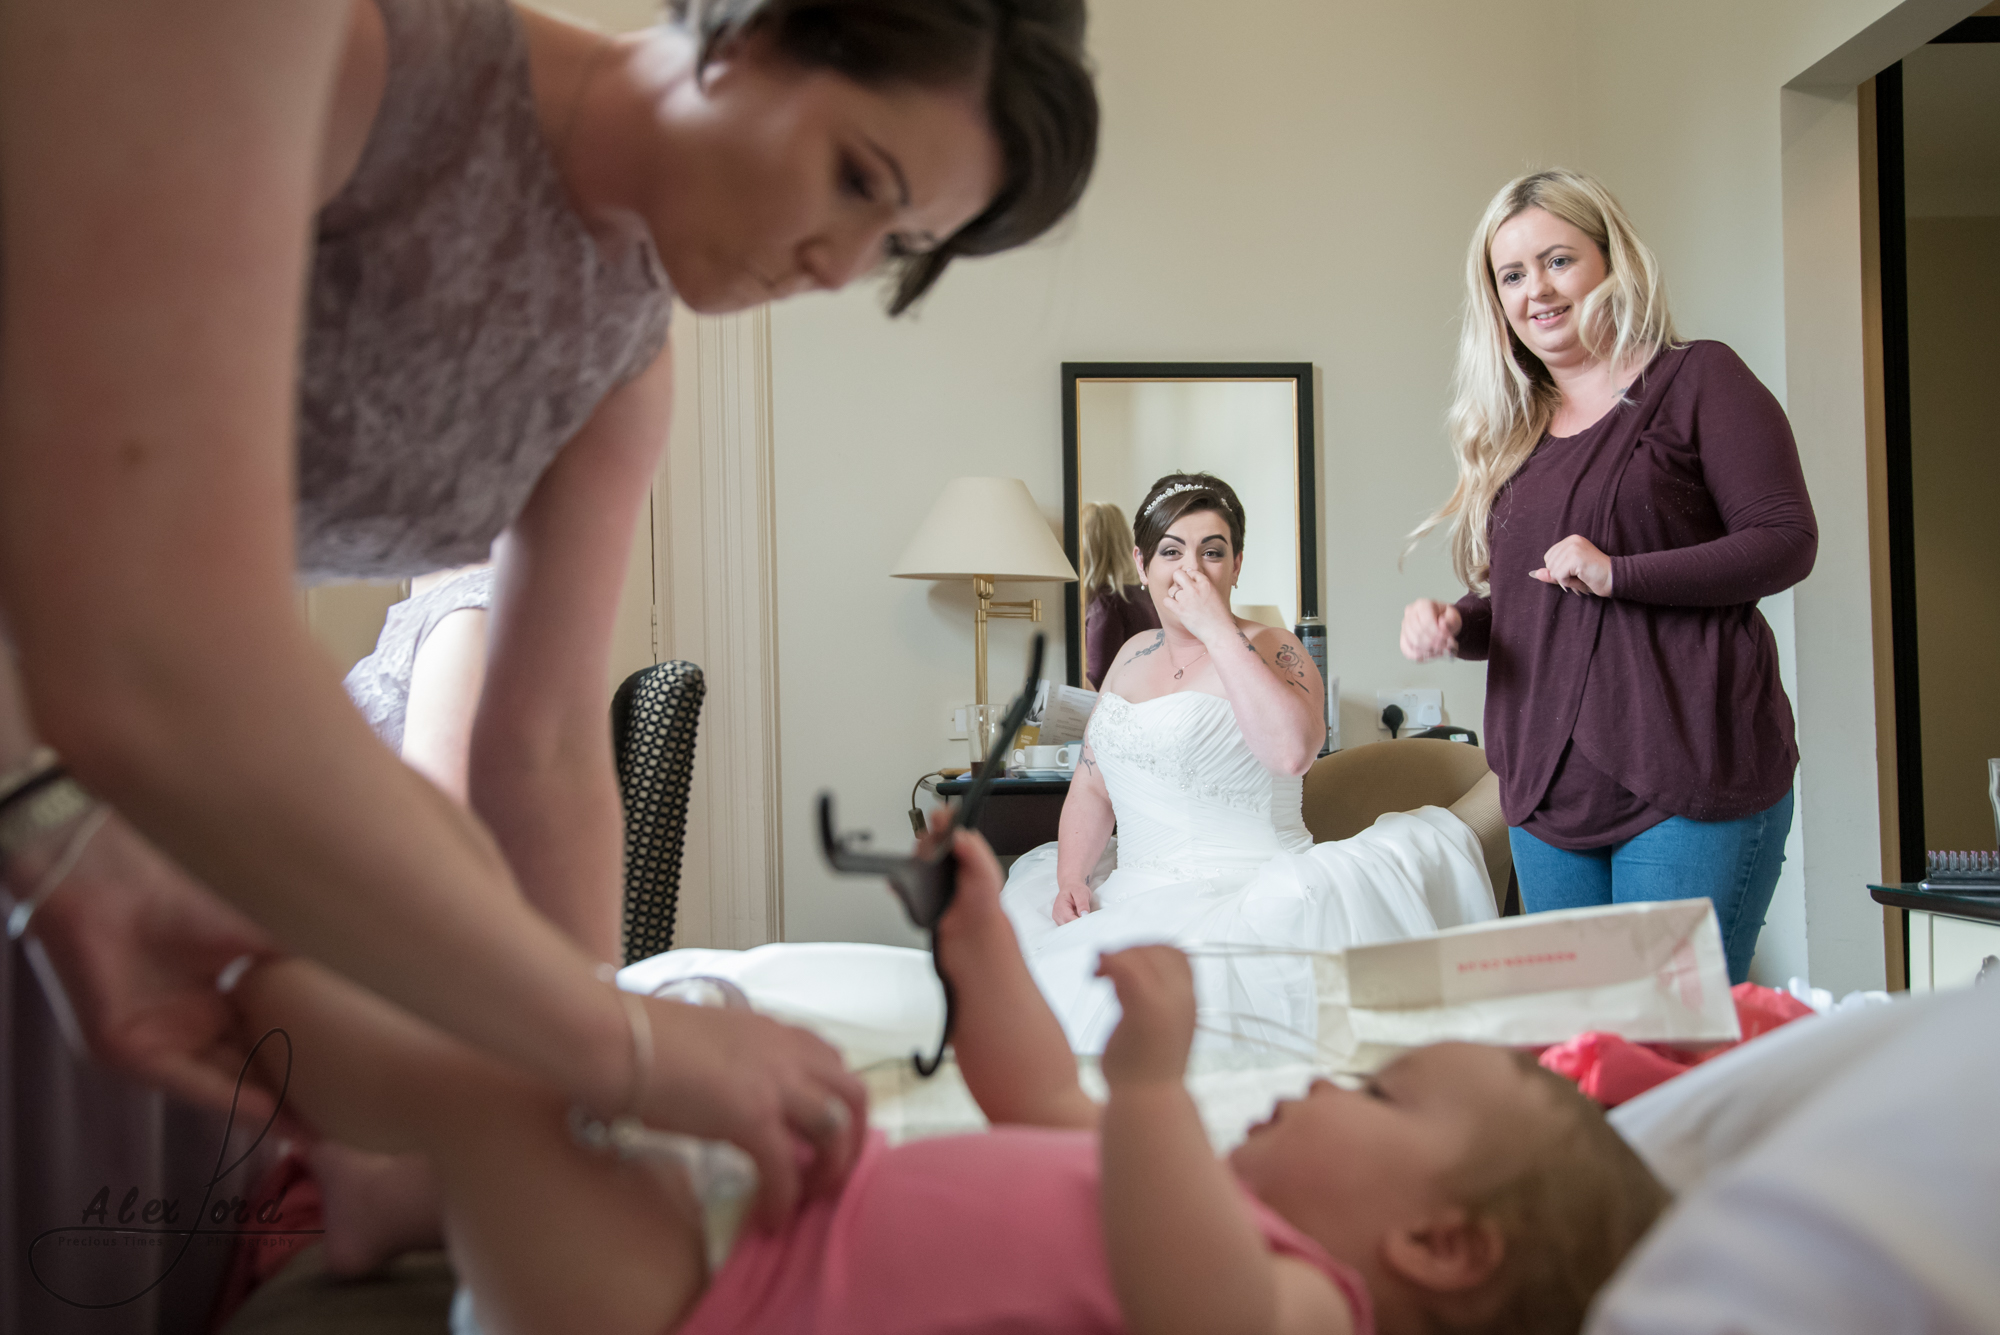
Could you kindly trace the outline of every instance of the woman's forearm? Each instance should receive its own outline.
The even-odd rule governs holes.
[[[510,759],[487,752],[471,777],[474,809],[492,831],[528,902],[599,960],[622,963],[623,813],[608,742],[592,747],[593,736],[578,736],[576,748],[542,760]]]
[[[1461,660],[1480,661],[1488,657],[1491,642],[1492,606],[1490,597],[1467,593],[1454,605],[1460,614],[1461,622],[1457,637],[1457,646],[1453,656]]]
[[[623,888],[623,813],[610,745],[611,641],[633,536],[666,438],[671,409],[672,358],[664,351],[647,370],[608,397],[540,480],[521,516],[497,546],[496,602],[491,621],[491,650],[473,742],[472,804],[491,823],[529,899],[601,959],[619,959]]]
[[[1614,598],[1663,606],[1728,606],[1752,602],[1793,586],[1809,574],[1816,558],[1817,535],[1808,515],[1803,523],[1744,530],[1689,547],[1611,557]]]
[[[1086,741],[1061,812],[1058,829],[1057,884],[1065,888],[1084,885],[1100,859],[1115,827],[1115,815],[1093,751]]]
[[[498,850],[476,821],[375,743],[302,627],[280,625],[260,642],[238,641],[231,661],[202,664],[200,650],[133,647],[126,660],[180,658],[189,677],[148,680],[99,671],[90,677],[89,694],[120,701],[99,710],[49,689],[49,737],[81,779],[183,866],[292,950],[312,956],[434,1023],[608,1110],[622,1108],[632,1071],[629,1033],[620,1003],[594,975],[593,962],[524,903]],[[26,635],[32,689],[37,643]]]

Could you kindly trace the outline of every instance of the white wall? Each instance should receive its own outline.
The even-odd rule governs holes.
[[[1255,523],[1246,532],[1243,564],[1230,600],[1236,609],[1259,604],[1278,608],[1282,625],[1295,625],[1299,601],[1297,441],[1298,391],[1293,380],[1239,383],[1194,381],[1136,383],[1125,381],[1080,381],[1076,389],[1080,501],[1114,503],[1136,528],[1144,495],[1158,478],[1173,471],[1208,471],[1226,479]]]

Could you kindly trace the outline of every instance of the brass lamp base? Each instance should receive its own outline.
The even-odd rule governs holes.
[[[973,581],[977,602],[975,614],[975,705],[987,704],[988,683],[987,656],[989,618],[1025,619],[1038,624],[1042,619],[1041,602],[1039,598],[1023,601],[993,601],[994,583],[989,577],[975,576]]]

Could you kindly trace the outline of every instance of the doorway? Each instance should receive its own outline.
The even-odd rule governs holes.
[[[1988,798],[1988,757],[2000,756],[2000,695],[1990,686],[2000,651],[2000,432],[1989,403],[2000,373],[2000,15],[1988,7],[1876,76],[1874,97],[1880,220],[1884,435],[1896,752],[1897,862],[1905,882],[1923,878],[1926,849],[1991,849],[2000,841],[2000,820]]]

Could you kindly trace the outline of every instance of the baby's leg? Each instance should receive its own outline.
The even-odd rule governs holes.
[[[442,1200],[434,1173],[425,1155],[379,1155],[324,1139],[310,1149],[309,1164],[321,1187],[324,1230],[321,1240],[327,1274],[341,1278],[356,1278],[369,1274],[394,1257],[411,1250],[442,1247]]]
[[[288,1100],[317,1129],[346,1143],[385,1152],[422,1151],[430,1156],[445,1189],[447,1234],[459,1273],[472,1287],[482,1323],[492,1335],[589,1330],[595,1335],[658,1335],[678,1321],[704,1284],[703,1236],[696,1204],[679,1170],[621,1162],[578,1148],[567,1133],[565,1101],[554,1091],[493,1062],[314,964],[291,961],[251,971],[234,994],[254,1032],[281,1030],[290,1038],[292,1064]],[[269,1079],[276,1082],[284,1044],[272,1042],[261,1050]]]
[[[1077,1084],[1075,1060],[1060,1026],[1029,972],[1012,925],[999,903],[1002,876],[991,850],[981,837],[962,831],[957,835],[958,883],[954,903],[938,924],[937,947],[941,969],[953,984],[955,998],[954,1053],[965,1083],[989,1121],[1008,1124],[1089,1128],[1097,1126],[1098,1109]]]

